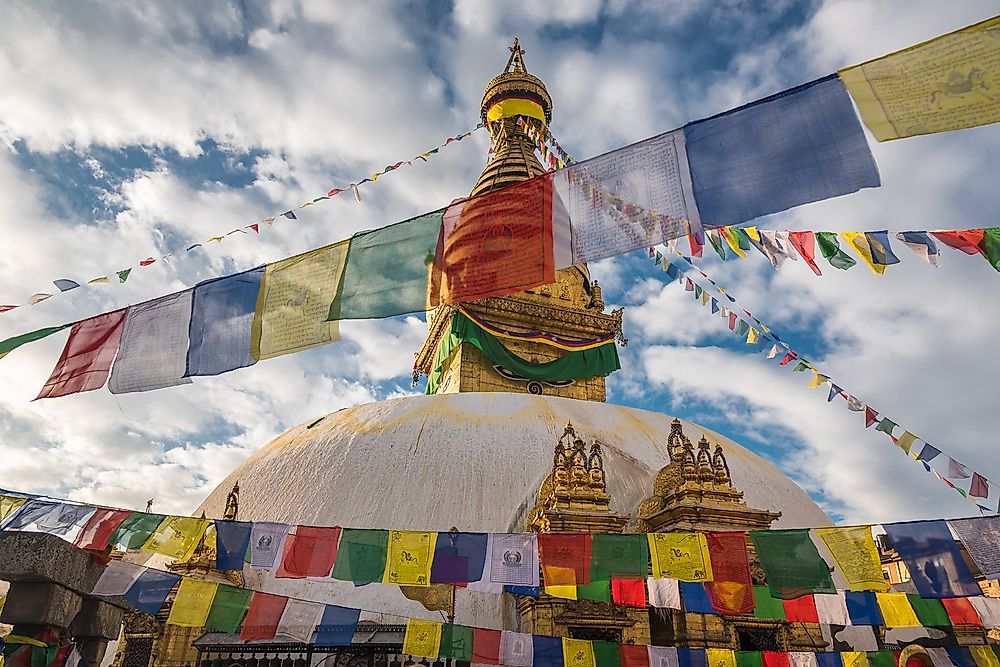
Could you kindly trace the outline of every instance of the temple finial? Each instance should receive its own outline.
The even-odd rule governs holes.
[[[527,72],[523,58],[525,52],[520,46],[518,38],[515,36],[512,47],[508,47],[511,55],[504,71],[507,72]]]

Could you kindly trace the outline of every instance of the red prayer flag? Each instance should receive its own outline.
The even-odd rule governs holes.
[[[813,231],[795,231],[789,233],[789,239],[793,246],[810,268],[817,276],[822,275],[821,271],[815,261],[815,237]]]
[[[156,261],[156,259],[152,257],[148,257],[148,258],[139,262],[139,266],[141,267],[145,267],[150,265]]]
[[[259,233],[259,223],[253,223],[255,224],[248,225],[248,228],[252,229],[255,233]]]
[[[473,628],[473,653],[471,662],[478,664],[489,664],[493,665],[500,664],[501,631],[481,628]]]
[[[969,495],[973,497],[987,498],[989,494],[989,490],[988,481],[978,473],[974,472],[973,471]]]
[[[736,326],[737,319],[737,315],[731,311],[729,314],[728,322],[730,330],[735,330]]]
[[[786,652],[762,651],[762,657],[763,667],[789,667],[789,654]]]
[[[275,574],[277,578],[291,578],[324,577],[329,576],[336,559],[341,527],[296,526],[294,534],[290,534],[286,537],[281,562]]]
[[[690,253],[692,257],[702,257],[704,245],[695,234],[688,234],[688,238],[690,249]]]
[[[75,393],[99,389],[107,380],[110,368],[118,350],[126,309],[121,309],[87,319],[73,325],[64,348],[54,369],[36,399],[64,396]]]
[[[106,508],[98,508],[81,530],[74,541],[74,545],[82,549],[88,549],[102,551],[107,547],[112,534],[133,512],[126,510],[117,510]]]
[[[747,553],[746,534],[742,532],[712,532],[706,534],[713,575],[713,581],[707,583],[706,587],[712,606],[722,614],[742,614],[750,611],[754,608],[753,587]]]
[[[874,410],[868,406],[865,406],[865,412],[866,428],[871,427],[878,419],[878,413]]]
[[[540,562],[545,578],[545,585],[574,585],[555,572],[570,570],[575,574],[575,585],[581,586],[590,584],[589,578],[591,561],[591,549],[592,539],[590,533],[577,533],[559,534],[543,533],[538,536]],[[553,572],[553,568],[560,569]]]
[[[941,601],[953,625],[961,625],[982,627],[983,624],[978,614],[968,598],[942,598]]]
[[[798,598],[787,600],[782,600],[786,616],[786,620],[790,622],[801,622],[818,623],[819,621],[814,599],[812,595],[804,595]]]
[[[688,291],[693,292],[694,290],[694,285],[693,281],[690,280],[690,278],[685,278],[685,291]]]
[[[515,293],[555,281],[553,223],[553,196],[551,175],[547,174],[521,183],[516,183],[482,195],[453,204],[444,215],[431,281],[430,302],[434,306]]]
[[[794,352],[788,352],[781,360],[779,363],[779,366],[785,366],[792,361],[797,358],[797,354]]]
[[[930,233],[939,240],[949,246],[970,255],[981,254],[982,252],[979,246],[984,236],[984,231],[981,229],[973,230],[961,230],[931,231]]]
[[[647,608],[647,603],[644,578],[612,578],[611,583],[611,587],[612,599],[615,604],[620,605],[641,608]]]
[[[619,651],[621,667],[649,667],[648,649],[646,645],[626,644],[619,644]]]
[[[254,592],[248,611],[244,620],[239,637],[241,641],[254,640],[269,640],[275,637],[278,624],[287,602],[288,598],[284,596],[260,592]]]
[[[12,310],[18,307],[17,305],[0,305],[0,313],[7,312],[7,311]]]

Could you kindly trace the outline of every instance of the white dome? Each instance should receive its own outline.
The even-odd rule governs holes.
[[[611,510],[634,517],[639,503],[651,494],[654,475],[670,461],[666,445],[672,417],[655,412],[566,398],[506,393],[465,393],[401,398],[347,408],[288,430],[237,467],[198,508],[209,516],[222,516],[228,491],[238,480],[241,490],[239,518],[245,520],[354,527],[449,531],[522,532],[526,515],[534,505],[540,483],[551,470],[553,448],[567,421],[572,421],[578,435],[589,442],[596,438],[602,443]],[[734,485],[743,490],[749,506],[783,513],[774,528],[827,526],[833,523],[803,490],[771,464],[736,443],[696,425],[684,422],[685,433],[694,441],[704,435],[724,448]],[[371,610],[384,610],[405,615],[440,618],[405,598],[395,588],[378,584],[357,588],[345,582],[274,579],[264,573],[251,573],[248,583],[259,589]],[[509,598],[459,591],[456,622],[488,627],[512,626]]]

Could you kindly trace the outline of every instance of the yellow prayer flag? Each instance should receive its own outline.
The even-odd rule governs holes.
[[[0,495],[0,525],[4,522],[27,502],[27,498],[4,495]]]
[[[94,278],[88,281],[88,284],[109,283],[110,281],[107,276],[100,277]]]
[[[1000,16],[982,22],[865,63],[842,70],[838,73],[858,107],[863,120],[878,141],[942,132],[1000,122],[1000,97],[995,93],[1000,86],[1000,51],[996,48],[1000,37]]]
[[[733,251],[735,253],[742,258],[746,258],[746,253],[739,245],[738,240],[734,237],[730,227],[723,227],[719,229],[722,236]]]
[[[442,631],[442,622],[410,618],[407,622],[402,650],[404,654],[416,657],[435,658],[439,656]]]
[[[878,604],[883,616],[885,627],[889,628],[900,627],[917,627],[921,625],[905,593],[887,592],[877,592],[876,596]]]
[[[389,533],[387,560],[383,582],[389,584],[428,587],[430,572],[434,554],[437,534],[433,532],[403,531],[394,530]]]
[[[550,596],[563,599],[574,600],[578,600],[577,586],[573,585],[552,585],[546,584],[544,587],[544,592]]]
[[[755,327],[750,327],[746,340],[746,344],[753,344],[758,342],[759,338],[759,332]]]
[[[161,554],[180,561],[186,561],[190,557],[210,523],[207,519],[190,517],[170,516],[161,523],[141,548],[145,550]]]
[[[910,449],[917,438],[916,436],[908,431],[904,431],[896,440],[895,444],[906,452],[910,454]]]
[[[997,656],[992,647],[987,645],[974,645],[969,647],[971,653],[978,667],[1000,667],[1000,660]]]
[[[833,558],[838,569],[848,583],[848,589],[855,591],[886,591],[887,587],[881,567],[878,553],[869,527],[845,527],[817,528],[815,531]]]
[[[672,578],[684,581],[712,581],[712,573],[706,537],[701,533],[649,533],[647,537],[651,555],[652,573],[655,578]]]
[[[562,641],[564,667],[596,667],[596,658],[592,641],[581,639],[571,639],[563,636]]]
[[[760,237],[759,230],[754,226],[752,226],[743,228],[744,231],[752,241],[760,243]]]
[[[810,383],[807,387],[813,389],[818,388],[824,384],[825,382],[829,380],[829,377],[819,373],[814,369],[812,369],[814,376]]]
[[[865,652],[853,651],[843,651],[841,656],[844,667],[869,667],[867,655]]]
[[[706,660],[708,667],[737,667],[735,652],[730,649],[721,649],[709,648],[705,650],[706,656]]]
[[[544,591],[554,597],[574,600],[578,599],[577,588],[576,569],[550,565],[542,565],[543,575]]]
[[[251,354],[254,359],[266,359],[319,346],[339,339],[339,323],[326,321],[331,304],[336,297],[348,254],[349,240],[266,265],[259,289],[251,335]]]
[[[180,626],[201,628],[205,626],[218,588],[218,583],[183,577],[170,610],[167,623]]]
[[[885,269],[884,265],[875,264],[873,258],[870,246],[867,238],[863,232],[839,232],[839,234],[859,255],[862,259],[875,274],[880,275],[884,274]]]
[[[711,294],[706,290],[702,291],[701,299],[702,306],[707,305],[711,297]]]

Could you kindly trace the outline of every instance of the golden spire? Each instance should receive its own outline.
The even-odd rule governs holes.
[[[512,46],[508,48],[511,54],[504,71],[507,72],[518,72],[525,73],[527,72],[523,58],[525,51],[520,47],[519,40],[516,36]]]

